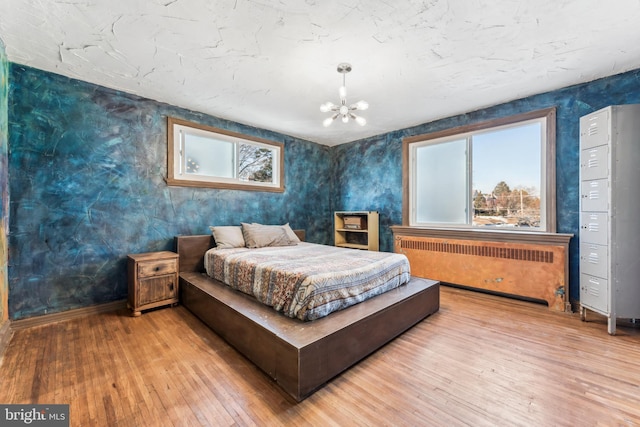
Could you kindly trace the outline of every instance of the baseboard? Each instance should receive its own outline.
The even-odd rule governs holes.
[[[5,351],[8,347],[9,342],[12,334],[11,321],[7,320],[0,328],[0,364],[1,364]]]
[[[11,330],[20,330],[61,321],[69,320],[89,315],[115,311],[126,308],[126,299],[113,302],[60,312],[13,321],[11,323]]]

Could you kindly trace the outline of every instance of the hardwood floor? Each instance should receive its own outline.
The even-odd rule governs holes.
[[[333,380],[303,402],[296,404],[263,374],[182,307],[160,309],[132,319],[125,310],[16,331],[0,367],[0,403],[70,403],[71,425],[122,426],[257,425],[404,425],[459,426],[640,425],[640,329],[621,325],[615,338],[607,334],[605,320],[590,313],[588,322],[581,322],[577,316],[551,312],[545,306],[452,288],[442,287],[441,310]]]

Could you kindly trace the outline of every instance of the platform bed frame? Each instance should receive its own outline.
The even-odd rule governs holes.
[[[363,302],[320,319],[309,322],[289,318],[258,302],[251,297],[228,287],[204,274],[204,254],[214,243],[210,235],[175,237],[176,252],[180,255],[180,302],[213,330],[266,373],[289,395],[297,401],[301,401],[339,374],[439,309],[439,282],[415,277],[407,284]],[[304,238],[304,231],[295,230],[296,234]]]

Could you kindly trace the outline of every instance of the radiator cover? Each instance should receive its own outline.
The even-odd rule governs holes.
[[[394,230],[394,252],[406,254],[410,262],[412,275],[483,290],[543,301],[547,303],[550,309],[558,311],[571,311],[568,295],[568,241],[559,243],[540,243],[485,240],[491,236],[483,236],[483,240],[442,237],[429,237],[399,234]]]

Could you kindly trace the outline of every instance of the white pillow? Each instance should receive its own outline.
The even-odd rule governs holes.
[[[243,236],[242,227],[238,226],[209,226],[216,243],[216,248],[225,249],[241,247],[245,247],[245,241]]]

